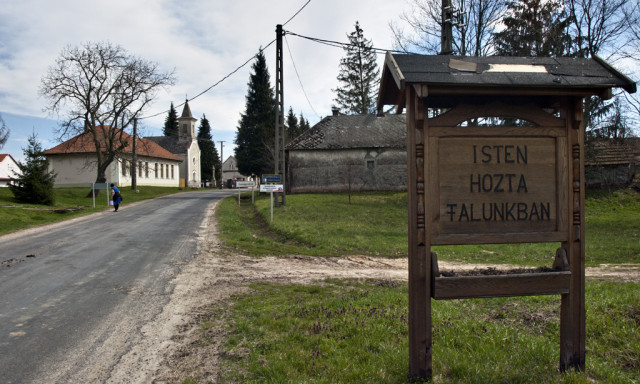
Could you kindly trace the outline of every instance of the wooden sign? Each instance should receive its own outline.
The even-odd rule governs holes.
[[[532,237],[556,238],[560,237],[560,208],[565,206],[560,198],[567,197],[561,176],[567,173],[561,169],[567,162],[560,156],[567,151],[560,150],[559,138],[554,136],[540,137],[509,135],[509,130],[505,128],[502,137],[473,136],[457,137],[430,137],[432,148],[430,167],[434,180],[430,185],[432,211],[432,244],[490,243],[532,241]]]

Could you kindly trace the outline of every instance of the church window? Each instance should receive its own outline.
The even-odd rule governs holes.
[[[148,178],[149,178],[149,163],[147,162],[145,162],[145,177]]]
[[[159,170],[158,163],[155,163],[155,177],[157,180],[158,176],[158,172]]]
[[[176,178],[174,176],[174,166],[172,163],[171,168],[171,177],[172,179]]]
[[[127,174],[127,167],[126,160],[122,160],[121,165],[121,170],[122,176],[126,176]]]

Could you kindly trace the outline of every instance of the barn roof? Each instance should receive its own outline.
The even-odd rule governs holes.
[[[603,166],[604,165],[624,165],[633,163],[637,161],[637,158],[640,158],[640,152],[638,147],[638,140],[635,138],[629,138],[620,143],[610,140],[606,140],[597,142],[587,148],[585,163],[587,165]]]
[[[405,115],[386,115],[382,116],[372,115],[339,115],[326,117],[319,122],[306,132],[292,141],[288,146],[288,150],[335,149],[374,148],[406,148],[406,124]]]
[[[383,70],[377,108],[381,110],[384,105],[401,105],[404,101],[404,89],[407,84],[420,84],[428,86],[425,90],[430,98],[453,93],[460,95],[469,94],[482,95],[499,93],[513,95],[523,94],[530,95],[576,95],[580,96],[605,95],[613,88],[622,88],[631,93],[636,92],[636,83],[615,69],[599,57],[585,58],[511,57],[496,56],[476,57],[468,57],[441,55],[415,55],[387,53]]]

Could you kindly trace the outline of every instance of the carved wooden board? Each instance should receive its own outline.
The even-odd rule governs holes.
[[[559,160],[559,141],[564,138],[522,136],[500,137],[468,136],[431,138],[430,145],[435,150],[431,152],[431,164],[432,175],[430,189],[433,194],[432,204],[437,204],[432,211],[434,243],[457,243],[455,235],[465,235],[465,242],[472,236],[474,243],[506,241],[526,234],[557,233],[559,229],[559,202],[563,201],[558,195],[565,181],[560,178],[567,174],[562,171],[564,160]],[[563,190],[560,196],[567,196]]]

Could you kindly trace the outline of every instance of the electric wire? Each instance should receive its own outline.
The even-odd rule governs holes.
[[[299,83],[302,91],[309,105],[309,106],[313,112],[319,119],[321,118],[317,112],[314,108],[305,90],[298,71],[291,51],[290,48],[286,34],[284,36],[287,47],[292,64]]]
[[[194,100],[208,92],[244,67],[255,58],[258,54],[255,54],[252,56],[242,64],[221,79],[217,82],[195,96],[188,100],[176,106],[175,108],[178,108],[184,105],[187,101]],[[285,25],[294,19],[312,0],[308,0],[297,12],[286,21],[283,25]],[[149,119],[166,113],[170,110],[165,110],[155,114],[147,116],[140,117],[139,120],[145,119]],[[263,48],[258,49],[260,52],[264,51],[276,41],[276,39],[274,39]]]
[[[356,44],[344,43],[336,41],[317,38],[302,35],[286,30],[285,33],[315,42],[335,47],[343,48],[360,47]],[[400,54],[406,54],[409,52],[403,51],[372,47],[367,49],[373,51],[377,54],[385,54],[388,52]]]

